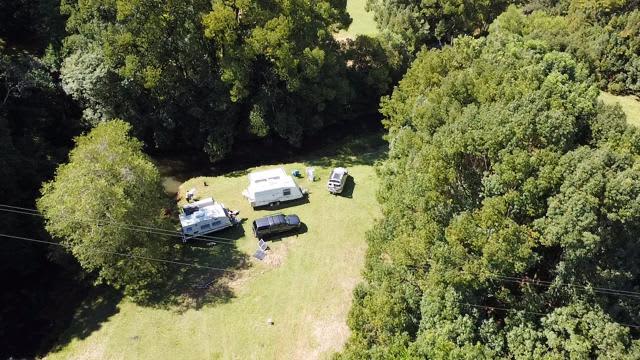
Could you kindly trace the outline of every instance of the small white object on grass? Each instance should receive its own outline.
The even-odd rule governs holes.
[[[272,318],[268,318],[266,322],[267,322],[268,325],[274,325],[274,320],[273,322]]]
[[[186,197],[187,201],[188,201],[194,198],[196,194],[197,191],[196,188],[193,188],[188,191],[187,190]]]

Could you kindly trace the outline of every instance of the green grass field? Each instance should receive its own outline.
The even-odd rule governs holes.
[[[269,210],[253,210],[241,194],[248,182],[246,174],[251,169],[214,178],[202,177],[191,179],[180,187],[181,194],[193,187],[199,188],[199,197],[212,196],[230,208],[241,210],[240,216],[248,219],[243,223],[244,235],[237,238],[237,249],[247,257],[248,263],[243,270],[219,281],[230,294],[225,300],[206,302],[201,306],[181,311],[175,307],[143,307],[125,300],[119,302],[113,314],[99,322],[92,331],[82,331],[87,322],[78,316],[56,350],[47,357],[51,359],[302,359],[326,358],[342,347],[349,334],[346,319],[355,285],[359,282],[366,248],[365,233],[380,214],[375,197],[377,180],[372,163],[384,154],[379,150],[356,157],[344,154],[300,163],[276,164],[259,168],[282,166],[288,171],[314,166],[319,180],[312,183],[300,178],[297,183],[310,191],[308,202],[283,209],[278,212],[298,214],[309,230],[305,233],[269,243],[272,248],[263,263],[251,257],[257,246],[249,228],[253,219],[274,212]],[[347,166],[354,181],[346,186],[346,196],[331,196],[324,188],[331,167],[337,164]],[[273,326],[266,323],[268,317],[274,321]],[[224,232],[211,235],[226,236]]]
[[[336,37],[339,39],[350,38],[354,38],[359,35],[367,35],[372,36],[377,34],[378,32],[374,18],[373,13],[365,11],[366,0],[347,0],[347,11],[353,19],[353,21],[348,30],[340,32]]]
[[[636,126],[640,126],[640,101],[637,97],[631,96],[618,96],[605,92],[601,92],[599,99],[602,100],[605,104],[614,105],[618,102],[627,116],[628,123]]]

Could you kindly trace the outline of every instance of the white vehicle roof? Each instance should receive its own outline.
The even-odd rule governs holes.
[[[338,180],[344,175],[347,173],[347,169],[342,167],[337,167],[332,170],[331,177],[332,180]]]
[[[185,205],[185,207],[198,207],[198,210],[188,215],[183,214],[178,215],[183,228],[196,224],[200,222],[220,218],[228,218],[222,204],[217,203],[211,198],[206,198],[199,201]]]
[[[297,187],[297,185],[291,176],[287,175],[283,168],[277,168],[262,171],[252,172],[248,176],[250,182],[248,190],[252,193],[275,189],[284,188]]]

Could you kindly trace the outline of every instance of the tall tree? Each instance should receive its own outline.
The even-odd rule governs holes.
[[[473,358],[532,357],[542,353],[568,357],[611,356],[632,358],[640,356],[638,334],[623,324],[640,324],[640,306],[636,300],[600,289],[609,288],[638,293],[640,289],[640,269],[637,265],[640,191],[640,130],[627,126],[621,109],[605,106],[597,101],[599,91],[587,66],[543,40],[529,38],[508,29],[518,29],[518,18],[507,14],[496,19],[486,39],[458,38],[451,47],[421,52],[393,94],[381,102],[390,144],[389,158],[380,169],[382,182],[379,198],[385,216],[370,234],[364,285],[357,289],[349,322],[354,331],[343,357],[385,358],[389,353],[418,358],[469,357]],[[603,329],[610,329],[606,338],[602,336]]]
[[[640,94],[640,33],[640,12],[637,8],[637,1],[588,1],[576,0],[568,4],[566,13],[559,15],[550,15],[554,11],[544,8],[527,16],[520,10],[511,7],[503,16],[500,26],[506,31],[523,36],[527,39],[543,41],[556,50],[569,52],[581,61],[588,65],[598,81],[599,87],[603,90],[621,94]]]
[[[69,17],[67,24],[70,35],[66,38],[62,77],[65,90],[85,106],[85,119],[94,124],[102,120],[118,117],[131,122],[136,133],[149,145],[162,149],[180,146],[204,150],[212,160],[220,160],[230,152],[236,138],[275,136],[285,139],[292,144],[299,146],[304,136],[340,119],[341,113],[351,95],[345,65],[332,34],[349,23],[345,1],[214,1],[204,0],[170,1],[141,0],[131,1],[78,1],[64,0],[62,9]]]
[[[384,33],[388,33],[401,38],[411,53],[415,53],[423,46],[442,46],[460,34],[479,35],[485,33],[489,25],[508,5],[518,1],[506,0],[493,1],[483,0],[424,1],[408,0],[367,0],[367,9],[373,12],[378,26]]]
[[[47,232],[67,246],[85,270],[98,273],[98,280],[122,289],[127,294],[138,299],[144,299],[152,293],[153,286],[161,281],[167,268],[161,263],[118,255],[114,253],[127,254],[139,257],[164,258],[171,254],[170,241],[165,236],[135,231],[130,227],[136,225],[159,228],[171,228],[162,214],[166,203],[158,171],[141,151],[142,143],[129,136],[131,126],[120,119],[98,124],[91,132],[76,139],[76,147],[71,151],[68,163],[59,166],[54,180],[43,185],[41,198],[37,201],[38,209],[45,215]]]

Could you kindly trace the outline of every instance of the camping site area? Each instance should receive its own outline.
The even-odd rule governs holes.
[[[117,299],[103,311],[87,311],[89,319],[79,313],[55,350],[48,357],[52,359],[167,359],[184,358],[201,359],[224,358],[324,358],[341,349],[349,334],[346,319],[351,303],[353,289],[360,279],[366,247],[365,234],[379,214],[375,196],[377,184],[373,163],[382,154],[375,153],[359,157],[319,158],[313,161],[265,166],[216,177],[200,177],[191,179],[180,187],[181,194],[195,186],[199,198],[211,196],[229,208],[240,210],[242,229],[231,229],[209,235],[233,238],[236,263],[229,275],[218,279],[211,287],[207,298],[195,306],[140,306],[126,300]],[[241,194],[248,183],[246,174],[250,171],[280,166],[288,172],[313,166],[319,179],[311,183],[304,178],[296,180],[300,186],[309,190],[308,201],[276,210],[253,210]],[[260,262],[251,256],[257,248],[250,224],[255,219],[275,212],[299,215],[305,226],[303,233],[268,242],[270,249],[266,258]],[[352,176],[342,196],[332,196],[326,190],[326,181],[332,166],[346,166]],[[229,253],[227,244],[220,243],[211,247],[190,245],[196,251]],[[203,265],[216,266],[203,255]],[[94,324],[92,331],[86,331],[87,324]],[[268,318],[274,320],[272,325],[267,323]]]

